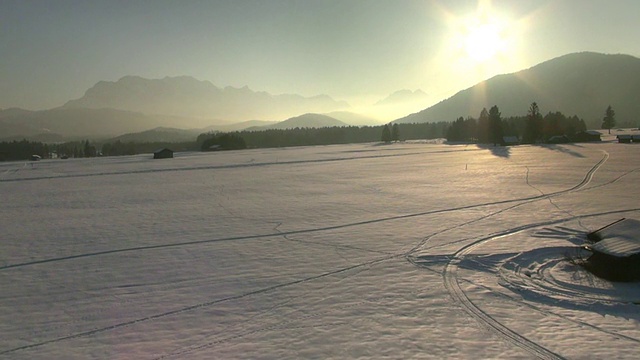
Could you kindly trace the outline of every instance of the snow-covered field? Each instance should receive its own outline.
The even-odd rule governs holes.
[[[640,284],[616,284],[594,279],[562,259],[568,254],[575,254],[587,233],[623,217],[640,219],[640,145],[607,142],[587,144],[498,148],[430,143],[367,144],[207,153],[178,153],[174,159],[153,160],[149,156],[0,163],[0,359],[214,359],[477,358],[637,358],[640,350],[640,291]]]

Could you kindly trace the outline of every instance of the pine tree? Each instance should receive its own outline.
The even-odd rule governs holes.
[[[394,141],[399,141],[400,139],[399,125],[396,123],[395,122],[392,126],[391,131],[391,140]]]
[[[496,104],[489,110],[489,114],[488,131],[489,141],[494,143],[494,146],[503,143],[503,132],[501,114]]]
[[[483,108],[481,112],[478,120],[477,131],[477,138],[479,143],[485,143],[489,142],[489,115],[486,109],[487,108]]]
[[[542,117],[539,111],[539,108],[536,102],[533,102],[530,106],[528,111],[526,123],[525,131],[523,135],[523,142],[526,143],[533,144],[538,141],[542,134]]]
[[[382,132],[381,139],[383,142],[387,143],[391,142],[392,137],[391,136],[391,132],[388,125],[384,125]]]
[[[608,133],[610,134],[611,133],[611,129],[615,126],[616,122],[615,117],[615,112],[612,108],[610,104],[606,109],[605,113],[605,117],[603,118],[602,129],[608,129]]]

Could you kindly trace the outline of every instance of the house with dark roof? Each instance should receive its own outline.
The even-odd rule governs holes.
[[[640,281],[640,221],[632,219],[621,219],[589,234],[587,236],[593,243],[585,247],[593,254],[586,260],[585,267],[595,275],[602,278],[613,281]]]
[[[166,148],[162,148],[155,151],[154,152],[154,159],[160,159],[173,158],[174,151],[170,149]]]

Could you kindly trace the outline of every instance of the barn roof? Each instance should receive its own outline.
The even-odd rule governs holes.
[[[503,142],[506,144],[518,144],[520,141],[518,137],[516,136],[503,136]]]
[[[174,151],[168,148],[161,148],[159,149],[158,149],[153,152],[154,154],[164,152],[172,152]]]
[[[592,251],[598,252],[617,257],[628,257],[633,255],[640,254],[640,221],[632,219],[623,219],[607,226],[593,233],[597,238],[602,239],[590,246]]]

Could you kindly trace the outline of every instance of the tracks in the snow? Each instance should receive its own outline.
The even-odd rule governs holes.
[[[300,284],[343,273],[360,268],[373,265],[393,258],[401,257],[401,255],[391,255],[350,266],[308,277],[259,289],[228,297],[183,307],[165,312],[138,318],[104,327],[89,330],[39,342],[0,351],[0,355],[5,355],[17,352],[63,341],[90,336],[151,321],[212,306],[220,303],[237,300],[247,297],[266,293],[283,288]]]
[[[543,359],[561,359],[561,356],[541,346],[510,329],[482,310],[469,299],[460,285],[457,274],[458,266],[466,254],[470,253],[474,248],[489,240],[501,236],[510,235],[523,229],[513,229],[515,230],[506,232],[501,235],[497,235],[482,239],[467,246],[456,252],[445,268],[443,276],[446,289],[456,302],[472,317],[479,323],[488,330],[496,334],[508,342],[523,349],[536,357]]]
[[[31,261],[0,266],[0,271],[28,266],[71,260],[82,258],[107,255],[121,253],[141,251],[197,245],[220,242],[253,240],[261,238],[278,237],[301,234],[334,230],[352,227],[361,226],[390,221],[410,219],[409,218],[441,214],[477,208],[504,204],[515,203],[514,207],[519,206],[524,202],[534,201],[575,191],[583,187],[588,184],[596,170],[600,166],[608,159],[609,155],[605,152],[603,158],[588,172],[580,183],[571,188],[552,193],[514,199],[496,201],[487,203],[476,204],[457,207],[389,217],[381,218],[331,226],[289,231],[276,231],[272,233],[221,238],[159,244],[147,245],[85,253],[69,255],[60,257],[35,260]],[[417,244],[410,252],[417,250],[423,244]],[[509,208],[501,211],[502,212],[512,208]],[[494,213],[487,216],[496,215]]]
[[[561,356],[521,335],[502,324],[471,301],[462,288],[459,281],[457,274],[459,264],[463,261],[465,256],[470,253],[477,247],[488,241],[516,233],[526,229],[558,223],[558,220],[545,223],[531,224],[511,229],[485,237],[463,247],[455,253],[445,267],[443,275],[444,285],[454,300],[472,317],[485,328],[499,336],[509,343],[519,347],[538,358],[545,359],[561,359]],[[557,196],[578,190],[586,186],[591,180],[596,171],[606,162],[609,157],[608,153],[604,152],[602,159],[592,167],[585,175],[581,182],[570,188],[547,195],[542,194],[539,198]],[[565,218],[562,222],[570,220]]]
[[[580,183],[573,187],[553,193],[515,199],[492,202],[383,218],[345,224],[284,232],[276,231],[272,233],[224,238],[142,246],[71,255],[63,257],[44,259],[0,266],[0,271],[29,266],[118,253],[196,245],[226,241],[236,241],[253,240],[268,237],[284,237],[292,235],[333,230],[357,226],[364,226],[387,221],[401,220],[416,217],[446,213],[482,207],[504,204],[515,204],[510,207],[488,215],[492,216],[524,203],[564,194],[584,188],[590,181],[596,171],[609,158],[606,152],[602,159],[590,169]],[[474,248],[487,241],[531,228],[569,221],[571,218],[528,225],[507,230],[476,241],[460,249],[453,257],[447,265],[443,276],[445,285],[450,294],[470,315],[487,328],[513,344],[540,358],[558,359],[560,356],[516,333],[500,323],[473,303],[466,295],[460,286],[457,276],[458,265]],[[229,297],[196,304],[103,327],[59,337],[6,350],[0,351],[0,355],[10,354],[19,351],[68,340],[95,335],[109,331],[212,306],[224,302],[261,294],[361,268],[409,254],[387,254],[369,261],[308,277],[247,292]],[[432,236],[429,236],[412,248],[409,253],[416,251]]]

